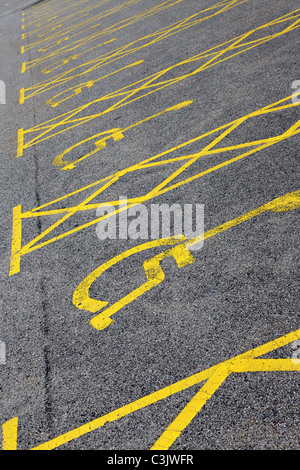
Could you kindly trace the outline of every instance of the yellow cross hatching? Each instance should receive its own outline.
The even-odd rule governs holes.
[[[155,32],[113,50],[52,77],[27,88],[22,88],[20,92],[20,104],[32,97],[53,89],[58,86],[67,83],[76,78],[83,76],[111,63],[121,59],[131,54],[142,50],[158,42],[182,31],[199,24],[205,20],[236,6],[249,0],[243,0],[238,3],[234,2],[228,3],[215,13],[202,17],[201,16],[206,10],[197,13]],[[278,37],[296,28],[300,14],[300,10],[296,10],[292,12],[254,29],[244,34],[224,43],[220,44],[175,65],[170,68],[158,73],[158,75],[164,74],[172,69],[194,61],[204,61],[200,70],[195,73],[220,62],[219,58],[232,50],[236,53],[225,58],[227,59],[270,40]],[[74,90],[81,91],[81,88],[85,88],[87,82],[91,86],[95,83],[99,82],[104,77],[100,77],[94,80],[89,80],[75,87],[71,87],[65,90],[53,98],[47,101],[49,105],[56,106],[63,101],[74,95]],[[42,71],[47,74],[76,59],[87,51],[82,51],[52,63]],[[101,37],[118,30],[118,24],[99,32],[97,38]],[[97,48],[109,42],[102,42],[89,50]],[[58,98],[67,94],[67,98],[60,101]],[[154,9],[149,11],[149,14],[158,12]],[[257,31],[262,35],[258,40],[257,37]],[[251,36],[256,38],[254,41],[249,41]],[[23,72],[27,66],[25,62],[23,66]],[[109,41],[112,42],[117,39],[115,37]],[[275,33],[274,27],[278,27]],[[216,6],[209,8],[211,9],[216,8]]]
[[[49,80],[45,80],[26,89],[22,88],[20,94],[20,104],[29,98],[42,93],[64,83],[98,69],[107,64],[113,62],[133,53],[137,52],[170,36],[179,32],[183,31],[227,10],[236,6],[249,0],[243,0],[238,3],[235,2],[218,4],[199,12],[148,35],[100,56],[53,77]],[[164,3],[131,18],[122,21],[102,30],[97,33],[97,39],[112,33],[114,33],[125,27],[134,24],[135,22],[157,13],[175,4],[166,2],[167,4]],[[57,62],[52,63],[41,72],[48,73],[76,59],[88,51],[85,50],[62,59]],[[213,10],[219,8],[218,12],[202,17],[200,16],[208,10]],[[95,49],[107,43],[98,44],[89,51]],[[28,64],[24,63],[23,68],[24,73]],[[183,0],[177,0],[176,4]],[[77,41],[74,47],[78,47]],[[112,41],[116,40],[116,38],[109,40]],[[87,69],[81,72],[82,68]],[[30,92],[27,97],[26,92]]]
[[[38,39],[32,43],[25,45],[23,50],[25,51],[45,42],[41,37],[47,36],[45,40],[51,39],[60,35],[69,33],[80,26],[88,24],[98,19],[102,18],[102,15],[108,16],[113,13],[110,9],[106,12],[95,15],[91,18],[86,19],[91,11],[100,7],[111,1],[112,0],[103,0],[93,5],[86,7],[81,10],[76,9],[74,13],[71,13],[62,17],[56,16],[55,19],[51,16],[51,21],[48,19],[43,23],[38,22],[38,24],[35,24],[35,29],[22,34],[22,39],[28,38],[34,34]],[[61,30],[65,22],[77,20],[85,17],[85,20],[79,23],[75,23],[64,30]],[[59,28],[59,32],[54,33],[52,32]],[[23,29],[26,29],[25,24]]]
[[[205,381],[200,389],[156,441],[150,450],[168,450],[175,441],[198,414],[219,388],[231,374],[245,373],[271,372],[300,371],[300,360],[288,358],[284,359],[265,359],[260,357],[300,339],[300,330],[296,330],[234,357],[185,378],[106,414],[42,444],[36,446],[30,450],[51,450],[68,443],[78,438],[103,427],[105,423],[111,423],[140,410],[171,396]],[[3,450],[17,450],[17,434],[18,418],[16,417],[3,424],[2,428],[3,434]]]
[[[53,162],[53,165],[63,168],[60,169],[68,171],[76,167],[78,163],[92,156],[100,151],[106,147],[108,141],[118,141],[123,139],[126,132],[149,121],[159,117],[162,115],[171,111],[176,111],[186,107],[193,103],[191,99],[190,101],[181,102],[174,106],[169,107],[162,111],[148,117],[142,120],[130,125],[124,128],[116,128],[107,130],[107,131],[98,133],[87,138],[81,141],[67,149],[56,157]],[[90,153],[86,154],[74,161],[66,161],[65,156],[74,150],[78,150],[79,147],[84,144],[93,141],[95,148]]]
[[[237,4],[237,0],[224,2],[224,1],[190,16],[158,31],[119,48],[107,55],[120,56],[113,59],[115,60],[147,46],[148,44],[142,45],[148,38],[148,43],[152,44],[175,33],[196,25],[244,2],[249,0],[240,0]],[[130,26],[153,15],[161,12],[170,7],[182,2],[184,0],[169,0],[150,9],[98,31],[94,34],[84,37],[70,44],[61,47],[39,58],[34,59],[29,62],[24,62],[22,68],[23,74],[27,69],[68,52],[73,51],[84,45],[89,44],[109,34],[115,33],[126,27]],[[48,73],[75,59],[89,51],[97,48],[101,45],[98,41],[95,47],[79,52],[77,51],[75,55],[69,55],[58,61],[53,63],[48,67],[42,70],[43,73]],[[39,50],[42,52],[64,42],[69,40],[71,36],[67,36],[61,40],[52,43]],[[106,58],[101,56],[88,62],[86,65],[93,64],[97,64],[97,61],[101,63]],[[205,12],[217,9],[217,11],[208,15],[201,17]],[[107,63],[113,60],[106,59]],[[21,50],[24,52],[26,46]]]
[[[23,63],[22,70],[23,74],[27,70],[35,66],[45,62],[63,54],[68,53],[97,40],[103,36],[120,30],[135,23],[135,22],[143,20],[152,15],[160,12],[174,5],[183,1],[184,0],[168,0],[156,6],[155,6],[150,9],[119,22],[109,27],[99,30],[100,22],[70,35],[64,36],[63,38],[41,47],[37,52],[45,52],[50,51],[45,55],[27,62]],[[95,16],[90,22],[94,22],[131,5],[142,0],[132,0],[125,4],[103,13]],[[63,43],[67,43],[78,35],[90,31],[93,33],[91,34],[51,51],[53,47],[59,46]],[[38,43],[43,44],[46,40],[42,40],[29,44],[27,46],[23,45],[21,49],[21,53],[36,46]],[[79,26],[74,25],[71,29],[75,29]],[[96,32],[91,31],[95,28]],[[25,40],[26,35],[22,36]]]
[[[273,113],[288,111],[300,105],[300,103],[291,102],[292,95],[223,125],[172,148],[99,180],[75,191],[28,211],[22,213],[21,206],[15,206],[13,213],[13,230],[10,273],[12,275],[20,271],[20,261],[22,256],[75,233],[119,212],[127,211],[132,206],[151,200],[156,197],[195,181],[204,176],[224,168],[271,146],[298,134],[300,130],[300,120],[296,120],[294,124],[278,135],[248,142],[242,142],[238,144],[221,146],[223,139],[233,134],[236,129],[252,120],[263,116],[267,117]],[[126,205],[121,205],[119,200],[92,203],[93,199],[104,194],[106,189],[117,183],[123,177],[131,173],[135,176],[137,171],[142,173],[146,168],[159,168],[165,166],[170,168],[170,175],[157,184],[158,173],[155,171],[155,186],[148,192],[137,197],[129,198]],[[111,204],[117,207],[115,212],[96,218],[65,232],[44,241],[42,240],[72,216],[83,211],[95,211],[98,206]],[[38,217],[45,217],[56,214],[62,217],[29,242],[22,246],[22,221],[27,218]],[[180,180],[179,177],[190,167],[203,157],[218,155],[225,157],[223,161],[193,175]],[[79,195],[94,188],[92,193],[78,204],[64,207],[51,209],[50,206],[63,201],[75,195]],[[208,137],[212,140],[196,153],[172,157],[173,152],[184,149],[191,144],[200,144]],[[188,103],[181,103],[179,108]],[[101,149],[104,145],[102,141],[102,145],[98,144]],[[236,152],[233,157],[232,152]]]
[[[56,0],[50,0],[45,3],[41,3],[30,9],[27,13],[23,13],[23,17],[25,17],[33,22],[38,21],[47,21],[48,19],[53,17],[52,15],[58,16],[57,15],[71,9],[71,10],[75,9],[76,10],[79,5],[84,5],[91,0],[80,0],[76,1],[66,0],[59,2]]]
[[[48,12],[46,15],[38,17],[30,21],[24,21],[22,30],[27,30],[25,29],[32,26],[35,28],[34,30],[26,31],[26,36],[34,34],[38,36],[40,32],[43,32],[43,30],[52,30],[52,28],[57,26],[61,27],[66,21],[80,19],[86,16],[94,9],[104,5],[112,1],[110,0],[102,0],[94,5],[89,5],[83,9],[73,8],[66,14],[66,8],[59,10]],[[128,6],[138,2],[142,0],[130,0],[125,3],[116,7],[110,9],[99,15],[100,19],[102,14],[106,16],[115,13]],[[61,13],[64,16],[60,17]],[[73,9],[76,11],[72,13]],[[27,14],[25,18],[28,18]]]
[[[248,40],[253,32],[253,30],[233,41],[229,41],[223,48],[218,46],[216,51],[214,47],[209,53],[203,53],[196,55],[177,64],[136,82],[76,108],[52,119],[26,130],[19,128],[18,135],[18,143],[17,158],[23,155],[24,150],[62,134],[67,131],[105,115],[115,110],[141,99],[178,82],[193,76],[206,69],[222,62],[269,40],[279,36],[300,26],[300,13],[294,13],[276,20],[271,24],[274,26],[288,21],[288,25],[285,25],[283,30],[272,35],[258,39]],[[208,55],[209,59],[204,61],[204,63],[193,71],[173,78],[167,79],[168,72],[172,71],[179,67],[203,60]],[[84,87],[88,87],[93,86],[93,82],[87,82],[81,86],[71,90],[71,96],[80,93]],[[114,101],[116,102],[105,109],[99,112],[99,105],[106,101]],[[98,109],[94,114],[85,114],[92,108]],[[53,106],[57,105],[60,101],[55,102],[53,99],[48,102]],[[35,135],[31,140],[25,141],[26,136]],[[60,97],[61,101],[65,101],[66,97]],[[135,63],[128,66],[134,66],[138,63]],[[165,76],[166,80],[160,80]]]
[[[82,22],[73,24],[62,30],[57,31],[53,33],[53,31],[62,27],[62,23],[60,19],[55,22],[51,21],[51,28],[49,32],[49,25],[35,30],[22,35],[22,39],[27,39],[28,41],[30,35],[38,33],[36,40],[25,45],[22,48],[22,53],[39,46],[38,52],[46,52],[63,43],[70,41],[78,35],[87,32],[92,32],[93,29],[97,29],[97,39],[102,36],[122,29],[137,22],[145,19],[153,14],[158,13],[185,0],[168,0],[150,9],[120,21],[115,24],[103,29],[99,27],[103,25],[100,23],[90,26],[88,25],[97,21],[115,12],[116,11],[109,10],[108,12],[100,13],[84,20]],[[87,38],[89,43],[94,37],[93,35]],[[132,6],[126,3],[122,8],[122,9],[126,6]],[[82,43],[76,41],[75,46]],[[92,7],[88,9],[96,8],[96,4]],[[87,40],[85,38],[83,44],[83,46]],[[84,29],[79,29],[80,27],[84,27]],[[65,17],[63,21],[67,21]]]

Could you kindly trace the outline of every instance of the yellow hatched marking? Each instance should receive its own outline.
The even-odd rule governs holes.
[[[278,112],[287,111],[299,105],[300,103],[291,103],[292,95],[224,125],[196,137],[179,145],[99,180],[93,183],[26,212],[14,214],[14,219],[19,220],[34,217],[42,217],[60,213],[62,217],[36,237],[18,250],[12,248],[10,276],[20,271],[20,260],[22,256],[91,226],[106,218],[127,210],[134,205],[148,201],[156,197],[195,181],[202,177],[224,168],[269,147],[299,134],[300,119],[296,121],[292,126],[281,134],[250,142],[243,142],[239,144],[220,147],[223,138],[228,136],[241,125],[246,125],[249,119]],[[106,189],[119,181],[124,176],[138,171],[142,171],[146,168],[162,166],[170,166],[170,175],[160,183],[155,185],[150,191],[137,197],[128,199],[127,204],[119,207],[120,201],[104,201],[100,203],[91,203],[98,195],[104,194]],[[102,205],[113,204],[118,207],[115,212],[106,215],[92,220],[42,242],[44,237],[49,234],[71,216],[82,211],[93,210]],[[174,182],[175,178],[179,178],[180,174],[202,158],[217,154],[224,155],[224,161],[207,169],[178,181]],[[201,145],[201,140],[211,135],[211,143],[198,152],[173,158],[166,158],[166,156],[197,142]],[[57,209],[48,207],[72,196],[93,188],[96,190],[86,199],[76,205],[67,206]],[[19,235],[14,235],[15,245],[21,246],[20,231],[16,231]],[[226,154],[229,152],[242,150],[236,156],[226,159]],[[174,172],[173,165],[180,165]]]

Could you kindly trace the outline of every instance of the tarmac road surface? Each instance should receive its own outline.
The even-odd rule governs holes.
[[[0,127],[1,131],[0,320],[0,381],[2,449],[182,450],[255,449],[300,449],[299,416],[300,327],[299,318],[299,171],[300,93],[299,48],[300,6],[297,0],[48,0],[38,2],[0,0]],[[170,233],[160,232],[156,215],[163,204],[174,207]],[[193,220],[193,235],[184,229]],[[162,228],[168,228],[168,218],[162,219]]]

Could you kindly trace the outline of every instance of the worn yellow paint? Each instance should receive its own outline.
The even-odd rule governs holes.
[[[248,372],[269,372],[300,371],[300,364],[290,359],[260,359],[260,357],[287,345],[300,338],[300,330],[296,330],[234,357],[192,375],[143,397],[65,433],[58,436],[42,444],[35,446],[30,450],[52,450],[102,427],[106,423],[113,422],[160,401],[175,394],[206,381],[202,387],[161,435],[151,448],[153,450],[167,450],[179,436],[205,404],[214,394],[230,374]],[[16,434],[15,443],[11,442],[16,448]]]
[[[300,105],[300,103],[291,103],[292,95],[262,108],[198,136],[183,143],[106,177],[86,186],[26,212],[22,213],[20,217],[24,219],[34,217],[45,217],[55,214],[62,214],[61,218],[17,251],[12,251],[10,275],[14,274],[20,271],[20,260],[22,256],[91,226],[106,218],[127,210],[134,205],[152,200],[154,198],[193,182],[200,178],[222,169],[269,147],[296,135],[300,132],[300,120],[296,121],[293,125],[281,134],[259,140],[221,147],[222,140],[242,125],[246,125],[249,120],[258,119],[262,116],[266,118],[273,113],[285,111],[285,113]],[[119,207],[119,201],[104,201],[100,203],[91,203],[98,195],[104,194],[106,189],[115,184],[125,176],[131,173],[142,171],[146,168],[158,168],[162,165],[170,166],[170,175],[158,184],[156,178],[155,186],[148,192],[137,197],[128,199],[127,206]],[[88,222],[44,241],[41,240],[69,218],[79,212],[90,210],[94,211],[97,207],[109,204],[116,206],[116,211],[99,218],[95,218]],[[207,169],[172,184],[173,180],[201,158],[217,154],[226,156],[224,161]],[[74,195],[89,190],[95,186],[96,190],[79,204],[52,210],[48,207]],[[199,152],[180,156],[173,158],[166,158],[167,155],[196,143],[201,144],[202,139],[211,137],[211,142],[203,147]],[[236,156],[232,157],[231,150],[237,152]],[[180,166],[174,172],[174,163]],[[227,153],[232,158],[226,159]]]
[[[6,422],[2,425],[2,434],[3,440],[2,449],[5,450],[17,450],[17,435],[18,421],[18,417],[16,417]]]
[[[75,17],[83,14],[84,13],[92,12],[93,6],[91,5],[83,9],[74,8],[76,6],[85,2],[80,2],[73,4],[72,9],[75,9],[75,13],[66,14],[66,10],[71,8],[70,6],[65,8],[56,10],[56,9],[45,12],[45,14],[37,16],[30,21],[26,21],[30,19],[30,15],[26,15],[25,28],[31,27],[36,28],[26,33],[29,35],[37,33],[46,29],[46,30],[51,29],[53,24],[61,24],[71,19],[74,20],[79,19]],[[120,10],[125,6],[127,6],[128,2],[120,6],[113,9],[114,11],[109,10],[103,13],[115,13]],[[103,0],[94,5],[95,8],[98,8],[110,2],[112,0]]]
[[[88,24],[99,19],[114,13],[109,10],[108,13],[104,12],[97,15],[93,14],[92,18],[86,18],[91,14],[92,10],[97,9],[98,12],[100,7],[112,0],[103,0],[101,1],[82,9],[75,9],[75,12],[71,13],[67,15],[65,14],[61,17],[56,17],[56,19],[50,22],[47,20],[43,22],[40,18],[33,26],[35,29],[26,32],[26,37],[36,36],[38,39],[29,44],[28,45],[26,50],[42,44],[46,40],[39,39],[47,35],[46,39],[50,40],[54,35],[54,37],[63,35],[68,34],[73,30],[78,28],[79,26]],[[69,27],[64,30],[60,30],[67,21],[71,21],[73,25]],[[85,20],[77,24],[77,21],[82,18]],[[52,32],[58,29],[59,31],[57,34]],[[27,27],[29,24],[27,22]]]
[[[21,255],[20,255],[22,235],[22,216],[21,205],[20,205],[13,208],[13,221],[12,234],[11,255],[10,274],[14,273],[16,269],[19,269]]]
[[[77,2],[67,1],[60,2],[50,3],[36,5],[26,12],[26,16],[23,12],[23,14],[27,19],[31,19],[33,23],[37,21],[42,21],[44,18],[45,22],[49,17],[49,13],[51,15],[55,12],[56,15],[60,14],[64,14],[65,11],[69,9],[73,9],[83,4],[88,2],[90,0],[82,0]],[[67,4],[67,6],[60,7]],[[27,25],[30,23],[28,21]],[[58,9],[55,7],[59,7]],[[111,1],[107,0],[105,1]]]

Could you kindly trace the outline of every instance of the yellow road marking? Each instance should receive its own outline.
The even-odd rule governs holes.
[[[180,66],[189,64],[202,59],[202,54],[196,55],[177,64],[145,78],[123,88],[92,101],[29,129],[23,131],[23,137],[33,134],[37,136],[26,142],[23,140],[18,142],[17,156],[23,155],[23,150],[60,135],[67,131],[105,115],[115,110],[141,99],[167,87],[197,74],[206,69],[222,62],[267,41],[299,27],[299,15],[292,14],[287,18],[275,20],[272,24],[279,22],[288,21],[292,23],[279,33],[263,38],[251,45],[245,44],[245,49],[241,49],[226,57],[220,58],[226,53],[234,50],[242,45],[242,41],[250,36],[253,31],[241,36],[233,41],[230,41],[224,49],[212,52],[212,57],[202,65],[191,72],[168,80],[160,81],[160,79],[170,71]],[[94,114],[86,115],[86,112],[92,107],[102,102],[112,100],[116,100],[116,102],[100,112]],[[87,82],[77,88],[79,93],[83,87],[87,86]],[[58,104],[52,101],[52,105],[56,106]],[[72,97],[75,91],[72,89]],[[85,115],[80,117],[81,113]]]
[[[20,102],[54,88],[73,79],[84,75],[105,65],[113,62],[133,53],[141,50],[157,42],[197,24],[207,18],[194,19],[194,17],[202,13],[202,11],[182,21],[165,28],[112,51],[66,71],[53,77],[49,80],[45,80],[21,91],[24,96]],[[206,69],[213,60],[215,65],[217,63],[216,59],[221,53],[224,54],[231,49],[244,49],[237,52],[240,53],[269,41],[298,27],[299,10],[295,10],[289,14],[254,29],[243,35],[209,49],[193,57],[188,61],[200,60],[211,57],[207,62],[202,65],[202,70]],[[269,29],[275,25],[296,20],[287,27],[275,34],[264,35],[260,38],[252,41],[244,41],[249,37],[259,31],[263,33],[265,29]],[[50,68],[44,69],[44,73],[48,73],[66,64],[71,60],[75,59],[86,52],[82,52],[51,64]],[[51,105],[59,104],[60,100],[56,100],[53,104],[54,99],[62,95],[70,93],[72,87],[52,98],[49,103]],[[23,73],[27,66],[23,64]],[[238,54],[235,54],[225,59],[233,57]],[[116,30],[109,30],[110,34]],[[26,91],[31,93],[26,96]],[[182,64],[178,63],[175,67]],[[86,68],[81,72],[82,68]]]
[[[168,257],[173,256],[176,261],[179,268],[189,265],[195,261],[189,251],[189,249],[198,243],[255,217],[267,211],[277,212],[293,210],[300,208],[300,190],[280,197],[238,217],[214,228],[201,235],[195,237],[182,243],[183,235],[181,240],[175,239],[161,239],[139,245],[120,254],[103,264],[86,277],[75,290],[73,297],[73,303],[77,308],[95,313],[105,307],[109,303],[105,301],[92,299],[89,295],[89,290],[92,284],[109,268],[128,258],[134,254],[142,252],[158,246],[171,244],[176,246],[165,251],[144,262],[143,265],[145,270],[147,281],[124,297],[94,317],[90,322],[93,327],[99,330],[106,329],[113,321],[111,316],[133,301],[135,300],[154,287],[164,281],[165,277],[164,273],[159,263]]]
[[[102,36],[121,29],[149,16],[157,13],[185,0],[168,0],[152,8],[143,13],[143,12],[120,22],[113,26],[105,28],[104,30],[97,31],[102,23],[98,23],[93,26],[82,30],[70,36],[67,36],[58,41],[54,42],[49,49],[53,46],[58,45],[63,41],[67,41],[78,34],[94,29],[97,29],[95,33],[77,40],[58,49],[57,50],[48,52],[45,56],[26,62],[26,70],[61,55],[61,54],[72,51],[92,42],[99,39]],[[114,13],[133,4],[140,2],[142,0],[132,0],[103,14],[98,15],[93,19],[97,20]],[[42,53],[43,48],[39,49]],[[46,52],[48,48],[44,48]],[[30,45],[26,47],[30,48]]]
[[[42,217],[55,214],[62,214],[61,218],[17,251],[12,249],[10,276],[20,271],[20,260],[22,256],[91,226],[106,218],[127,210],[134,205],[145,202],[182,186],[193,182],[202,177],[226,167],[258,152],[298,134],[300,130],[300,120],[296,121],[293,125],[282,134],[250,142],[244,142],[240,144],[214,148],[217,144],[220,145],[222,139],[228,136],[241,125],[245,125],[250,119],[268,115],[280,111],[288,111],[300,104],[291,102],[291,96],[289,96],[244,116],[203,134],[186,142],[117,172],[78,190],[23,213],[14,213],[14,218],[18,219],[20,225],[23,219],[34,217]],[[101,203],[91,204],[91,201],[99,195],[104,193],[106,189],[115,184],[124,176],[137,171],[142,171],[146,168],[159,166],[161,165],[170,166],[171,174],[160,183],[155,185],[149,192],[128,200],[127,206],[119,207],[116,211],[102,217],[94,219],[43,242],[41,240],[73,215],[82,211],[93,210],[100,206],[109,204],[118,206],[120,201],[105,201]],[[236,155],[194,175],[177,182],[172,182],[190,166],[206,156],[218,154],[222,155],[233,150],[237,151],[247,149]],[[89,190],[94,187],[97,189],[90,196],[77,205],[58,209],[49,210],[49,206],[53,205],[76,194]],[[165,156],[197,142],[201,144],[201,140],[211,135],[212,141],[199,152],[174,158],[164,159]],[[20,237],[20,231],[13,234],[13,240],[21,246]],[[173,171],[173,164],[181,164],[177,170]]]
[[[187,389],[204,381],[207,381],[200,390],[173,422],[164,432],[152,447],[152,450],[159,449],[163,449],[167,450],[200,410],[203,406],[213,395],[230,373],[280,371],[300,371],[300,364],[290,359],[258,359],[259,357],[289,344],[296,340],[300,339],[300,330],[296,330],[267,343],[215,365],[207,369],[187,377],[106,414],[42,444],[33,447],[32,450],[51,450],[76,439],[102,427],[106,423],[116,421],[137,411],[147,407],[177,393]],[[6,431],[9,427],[4,422],[3,429],[3,436],[6,443],[8,438]],[[17,447],[17,437],[14,433],[14,442],[10,440],[10,446]],[[203,394],[207,392],[206,396]]]
[[[17,438],[18,418],[16,417],[8,421],[3,424],[2,427],[3,442],[2,446],[3,450],[17,450]]]
[[[54,159],[53,164],[56,166],[62,166],[61,170],[66,170],[68,171],[76,167],[77,163],[81,162],[83,160],[92,156],[97,153],[101,150],[106,147],[106,143],[109,138],[115,141],[118,141],[124,138],[124,133],[131,129],[171,111],[176,111],[181,109],[189,105],[194,102],[191,100],[189,101],[181,102],[162,111],[148,117],[136,123],[123,128],[111,129],[107,131],[96,134],[76,144],[59,155]],[[71,152],[72,150],[91,140],[95,140],[96,149],[81,157],[74,161],[69,161],[67,162],[63,159],[67,153]],[[103,137],[97,141],[98,137],[99,137]]]

